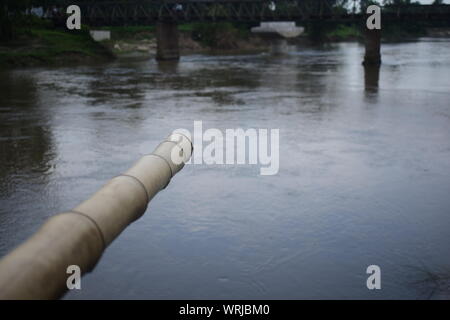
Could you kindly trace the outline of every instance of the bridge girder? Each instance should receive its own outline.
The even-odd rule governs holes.
[[[148,1],[118,2],[120,1],[96,2],[71,1],[71,4],[77,4],[81,7],[83,23],[91,25],[128,25],[153,24],[159,21],[191,22],[200,21],[237,21],[248,22],[271,21],[295,21],[302,22],[322,20],[337,21],[361,21],[366,16],[361,13],[353,13],[333,5],[333,1],[325,0],[306,1],[298,0],[277,0],[271,1],[263,0],[154,0]],[[450,20],[450,5],[414,5],[412,6],[391,6],[382,8],[383,20],[422,20],[437,19]],[[276,5],[275,11],[271,6],[272,1]]]

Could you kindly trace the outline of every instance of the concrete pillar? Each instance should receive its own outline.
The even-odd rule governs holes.
[[[365,65],[381,65],[381,55],[380,51],[381,47],[381,30],[376,29],[372,30],[365,28],[365,55],[363,63]]]
[[[179,37],[178,30],[176,22],[166,21],[159,21],[156,26],[157,48],[156,60],[179,60],[180,55],[179,50],[179,42],[178,44]]]

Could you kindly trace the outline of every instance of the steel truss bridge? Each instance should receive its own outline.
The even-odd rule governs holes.
[[[366,15],[360,12],[355,12],[333,5],[335,1],[325,0],[275,0],[271,1],[265,0],[153,0],[131,1],[78,1],[74,0],[69,4],[77,4],[81,9],[83,23],[95,26],[104,25],[141,25],[152,24],[158,21],[191,22],[209,22],[220,21],[243,22],[278,21],[292,21],[305,22],[317,20],[340,21],[361,21]],[[424,21],[431,20],[450,21],[450,5],[401,5],[397,6],[382,6],[382,20],[390,20]]]

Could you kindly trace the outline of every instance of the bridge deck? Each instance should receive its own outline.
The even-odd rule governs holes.
[[[120,2],[116,1],[104,2],[96,2],[70,1],[70,4],[78,4],[82,11],[83,23],[94,25],[125,25],[150,24],[160,21],[168,20],[184,22],[205,21],[241,21],[248,22],[271,21],[294,21],[303,22],[317,20],[342,21],[360,21],[365,17],[361,13],[355,14],[339,7],[333,6],[329,0],[276,0],[272,1],[256,0],[155,0],[151,1]],[[411,5],[407,6],[386,6],[382,8],[382,20],[401,20],[420,21],[433,20],[450,21],[450,5]]]

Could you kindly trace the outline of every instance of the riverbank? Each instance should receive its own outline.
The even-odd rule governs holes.
[[[385,42],[401,42],[406,40],[415,39],[422,37],[450,37],[450,27],[434,27],[423,24],[391,23],[387,23],[383,26],[382,33],[382,40]],[[318,25],[307,25],[305,35],[310,41],[330,42],[357,41],[364,42],[364,31],[360,25],[328,24],[322,24]]]
[[[111,40],[97,42],[92,39],[87,28],[80,31],[69,31],[65,29],[59,29],[45,23],[40,23],[26,28],[16,28],[17,37],[12,41],[0,42],[0,67],[20,67],[48,65],[52,66],[106,61],[118,58],[149,57],[155,57],[157,48],[155,26],[104,27],[103,29],[111,31]],[[181,54],[202,53],[210,52],[212,53],[235,50],[243,52],[248,51],[264,50],[270,48],[270,43],[256,35],[252,35],[248,29],[236,27],[228,22],[218,24],[187,24],[179,26],[179,44]]]
[[[270,48],[270,41],[269,41],[251,33],[249,28],[240,28],[228,23],[217,23],[215,24],[184,24],[179,26],[179,47],[182,55],[196,53],[212,53],[237,51],[244,52],[266,50]],[[144,27],[104,27],[102,29],[111,31],[111,40],[103,41],[103,43],[116,57],[121,58],[144,56],[152,57],[156,55],[157,46],[156,37],[156,32],[154,26]]]
[[[100,43],[94,41],[90,36],[88,30],[72,31],[44,26],[40,26],[36,28],[19,28],[16,30],[17,36],[14,40],[0,43],[0,67],[12,67],[50,65],[51,66],[102,61],[114,59],[114,55],[104,46]]]
[[[17,28],[17,36],[15,40],[0,44],[0,67],[45,66],[51,66],[102,62],[120,58],[153,58],[156,54],[157,47],[155,26],[140,26],[108,27],[100,28],[111,31],[111,39],[96,43],[91,37],[87,28],[80,31],[71,31],[55,28],[49,24],[42,22],[23,28]],[[181,55],[196,53],[216,53],[238,52],[243,53],[250,52],[267,51],[271,48],[272,40],[250,32],[251,25],[245,24],[219,23],[194,23],[179,25],[179,44]],[[306,33],[294,39],[289,39],[290,43],[299,45],[310,42],[319,42],[364,41],[363,33],[358,25],[330,25],[320,24],[306,26]],[[387,25],[383,31],[383,41],[393,42],[416,38],[422,36],[437,36],[446,37],[450,36],[450,28],[431,28],[404,26],[391,26]]]
[[[215,53],[269,51],[274,41],[261,35],[250,33],[251,25],[245,24],[219,23],[194,23],[179,25],[179,47],[182,55],[194,53]],[[157,48],[155,26],[148,27],[106,27],[102,29],[111,31],[112,38],[104,43],[116,57],[135,57],[139,56],[155,57]],[[315,42],[346,42],[355,41],[364,42],[364,35],[360,25],[324,24],[306,26],[306,32],[299,37],[288,39],[288,43],[300,45]],[[438,29],[421,26],[397,25],[387,25],[383,31],[383,42],[399,42],[425,36],[450,36],[450,29],[442,28]]]

